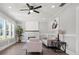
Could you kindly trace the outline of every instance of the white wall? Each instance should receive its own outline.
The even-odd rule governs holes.
[[[56,29],[52,29],[52,25],[54,20],[58,21],[57,22],[57,24],[59,24],[59,17],[55,17],[57,18],[52,19],[47,23],[49,23],[48,26],[48,33],[49,35],[53,35],[58,34],[58,31],[59,25],[57,25],[57,28]]]
[[[67,42],[67,48],[66,51],[68,54],[79,54],[79,48],[77,48],[78,47],[78,44],[77,43],[79,43],[79,40],[76,40],[79,39],[79,37],[77,38],[77,32],[76,32],[76,27],[79,26],[78,24],[76,25],[76,21],[77,19],[76,19],[76,8],[77,8],[77,6],[79,6],[78,4],[72,4],[67,7],[57,15],[56,15],[56,17],[59,17],[59,26],[60,26],[60,28],[62,28],[65,31],[65,34],[64,34],[64,39],[63,39],[64,41]],[[78,32],[79,32],[79,29],[78,29]],[[52,19],[54,19],[53,17]],[[51,20],[50,22],[52,22]],[[51,30],[50,32],[52,32]],[[79,20],[77,21],[78,22]],[[78,15],[79,16],[79,14]],[[78,18],[79,19],[79,18]],[[78,27],[79,28],[79,27]]]
[[[44,21],[43,22],[39,22],[39,26],[40,34],[44,33],[48,33],[48,22]]]
[[[26,22],[25,23],[25,30],[39,30],[38,23],[39,22],[32,21],[28,21]]]
[[[43,21],[39,22],[39,30],[40,38],[41,40],[43,36],[47,37],[48,33],[48,22],[46,21]]]
[[[60,18],[60,27],[64,29],[65,33],[64,37],[64,41],[68,42],[67,43],[67,53],[70,54],[76,54],[76,7],[75,6],[77,5],[73,4],[69,6],[63,11],[62,12],[59,16]]]
[[[79,54],[79,4],[78,7],[76,9],[76,35],[77,33],[76,40],[77,38],[76,43],[76,48],[77,52],[76,50],[77,54]]]

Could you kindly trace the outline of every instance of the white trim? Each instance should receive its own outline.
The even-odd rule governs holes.
[[[77,54],[73,52],[67,49],[66,48],[66,53],[71,55],[75,55]]]
[[[64,36],[71,36],[76,37],[76,34],[64,34]]]

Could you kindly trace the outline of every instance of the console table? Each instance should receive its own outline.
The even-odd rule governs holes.
[[[58,50],[61,50],[61,46],[66,54],[66,42],[57,41],[53,41],[54,42],[51,42],[53,46],[54,44],[54,47],[58,48],[54,51]]]

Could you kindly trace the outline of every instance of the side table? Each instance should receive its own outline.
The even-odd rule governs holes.
[[[61,46],[62,48],[64,51],[62,51],[66,53],[66,42],[57,41],[53,41],[52,44],[54,44],[54,47],[58,48],[54,51],[59,50],[61,50]]]

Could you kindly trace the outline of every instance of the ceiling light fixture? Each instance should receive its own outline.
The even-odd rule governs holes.
[[[30,12],[33,12],[33,10],[30,10]]]
[[[52,8],[55,8],[55,5],[52,5]]]
[[[12,8],[10,5],[8,8]]]

